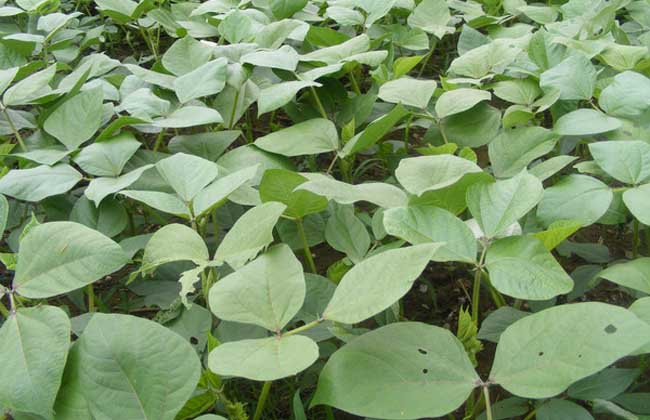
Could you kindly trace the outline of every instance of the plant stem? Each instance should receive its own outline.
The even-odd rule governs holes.
[[[315,88],[311,85],[310,89],[315,101],[320,113],[324,119],[328,119],[328,116],[318,95]]]
[[[633,246],[632,251],[634,259],[638,256],[639,240],[639,223],[638,219],[635,218],[633,222]]]
[[[12,130],[20,147],[23,152],[27,152],[27,149],[22,137],[19,132],[16,128],[7,111],[7,108],[2,105],[2,110],[9,125],[11,130]]]
[[[8,318],[9,316],[9,311],[5,305],[1,302],[0,303],[0,313],[3,317]]]
[[[319,318],[304,325],[300,327],[291,330],[281,335],[284,336],[284,337],[294,335],[308,330],[315,327],[320,324],[324,320],[321,318]]]
[[[317,274],[317,269],[314,261],[312,255],[311,250],[307,241],[306,235],[302,221],[299,217],[296,222],[299,235],[302,241],[305,257],[310,267],[311,271],[315,274]]]
[[[235,122],[235,116],[237,109],[237,107],[241,90],[240,88],[236,93],[234,98],[233,105],[231,112],[231,115],[229,121],[228,129],[232,129]]]
[[[162,144],[163,139],[165,131],[166,130],[162,129],[161,130],[157,137],[153,148],[153,152],[157,152]]]
[[[360,87],[359,86],[353,71],[351,71],[347,74],[349,74],[350,80],[354,91],[357,95],[361,95]]]
[[[409,140],[411,124],[413,120],[414,116],[411,114],[407,120],[404,135],[405,148],[408,153],[409,145]]]
[[[86,292],[88,296],[88,312],[95,312],[95,296],[94,292],[93,285],[92,283],[86,286]]]
[[[537,411],[537,409],[536,408],[526,415],[526,417],[522,420],[532,420],[535,415]]]
[[[272,381],[266,381],[263,385],[261,393],[258,399],[258,401],[254,415],[253,420],[260,420],[271,388]]]
[[[422,61],[422,65],[418,73],[418,78],[422,76],[429,60],[432,55],[437,44],[438,43],[434,40],[430,40],[431,44],[431,46],[428,52],[424,57]]]
[[[483,393],[485,397],[486,410],[486,414],[487,420],[493,420],[493,417],[491,407],[490,397],[489,390],[487,385],[483,385]]]
[[[335,420],[335,419],[332,408],[329,406],[325,406],[325,410],[327,418],[327,420]]]
[[[479,307],[480,295],[481,279],[484,261],[487,250],[487,243],[483,247],[479,261],[476,266],[476,268],[472,292],[472,320],[474,323],[478,323],[479,315]]]

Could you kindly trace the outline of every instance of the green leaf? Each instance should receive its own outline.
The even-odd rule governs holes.
[[[169,115],[163,118],[157,119],[153,122],[153,125],[160,128],[182,128],[191,127],[209,124],[215,124],[222,123],[223,120],[219,112],[214,109],[203,106],[193,106],[187,105],[176,110]]]
[[[129,261],[119,245],[97,231],[73,222],[50,222],[33,227],[21,242],[19,258],[13,283],[14,289],[21,295],[28,298],[46,298],[69,292],[80,288],[116,271]]]
[[[200,235],[190,228],[184,225],[174,223],[167,225],[156,231],[148,242],[145,248],[142,264],[144,270],[148,270],[156,267],[160,265],[175,261],[192,261],[198,264],[209,261],[209,253],[206,245]]]
[[[592,109],[580,109],[566,114],[559,118],[554,127],[554,132],[559,135],[568,136],[586,136],[598,134],[616,130],[622,127],[622,122],[616,118],[610,117],[603,113]]]
[[[384,310],[404,296],[410,289],[412,285],[424,270],[441,244],[432,243],[385,251],[367,259],[356,265],[345,274],[323,314],[323,318],[338,322],[351,324],[360,322]]]
[[[536,98],[543,93],[536,82],[530,79],[516,79],[497,82],[494,86],[494,94],[499,98],[514,104],[525,105],[530,105],[534,102]]]
[[[242,267],[246,262],[254,258],[259,252],[273,241],[273,228],[287,207],[283,204],[274,202],[268,202],[252,208],[242,215],[228,232],[219,246],[215,254],[214,260],[219,263],[225,262],[235,269]]]
[[[435,105],[435,110],[438,117],[442,119],[468,110],[481,102],[490,100],[491,96],[490,92],[475,89],[465,88],[461,88],[445,92],[439,97]]]
[[[174,194],[155,191],[145,191],[130,190],[126,191],[121,191],[120,194],[143,203],[153,208],[167,213],[176,215],[187,219],[191,219],[189,207],[179,198]]]
[[[541,181],[536,177],[524,171],[511,179],[484,184],[471,185],[467,191],[467,203],[470,211],[487,237],[494,238],[533,209],[542,198],[544,190]]]
[[[291,321],[301,307],[305,297],[305,280],[301,263],[296,258],[290,248],[283,244],[271,248],[267,252],[231,274],[218,281],[210,290],[209,299],[212,310],[217,317],[225,320],[258,325],[274,332],[279,332]]]
[[[325,237],[329,245],[336,250],[345,253],[350,260],[355,264],[361,262],[366,255],[370,247],[371,238],[364,223],[355,215],[353,206],[345,205],[335,205],[330,212],[331,214],[327,222],[325,230]]]
[[[608,114],[616,117],[629,118],[640,118],[646,111],[650,109],[650,79],[638,73],[627,71],[614,76],[613,80],[601,93],[598,100],[600,107]]]
[[[201,365],[194,348],[180,335],[150,320],[127,315],[97,313],[93,315],[78,342],[78,364],[79,380],[84,397],[88,401],[93,417],[104,418],[160,419],[171,420],[193,393],[200,377]]]
[[[119,234],[127,227],[128,219],[127,211],[119,201],[112,199],[103,201],[101,205],[97,207],[85,196],[81,196],[75,204],[70,215],[70,221],[82,224],[91,228],[109,237],[113,237]]]
[[[31,75],[21,80],[5,91],[2,102],[5,106],[9,107],[28,104],[33,102],[39,98],[50,94],[53,90],[49,87],[49,83],[56,74],[56,65],[51,65],[45,69]]]
[[[501,335],[505,329],[518,320],[529,315],[529,312],[522,311],[508,306],[502,306],[489,314],[482,322],[477,337],[481,340],[486,340],[494,343],[498,343]]]
[[[404,322],[391,324],[362,335],[344,346],[331,356],[320,375],[318,387],[311,405],[327,404],[359,416],[382,418],[403,419],[439,417],[453,411],[461,405],[480,381],[462,345],[454,335],[442,328],[414,322]]]
[[[589,149],[596,163],[606,172],[615,179],[624,183],[637,185],[650,180],[650,144],[643,141],[603,141],[589,144]]]
[[[636,315],[636,316],[650,326],[650,297],[646,297],[636,300],[629,308],[629,310]],[[650,353],[650,343],[647,344],[637,350],[634,354],[645,354]]]
[[[338,150],[339,146],[339,139],[336,127],[331,121],[321,118],[304,121],[261,137],[258,137],[254,143],[256,146],[266,151],[290,157],[319,154]]]
[[[225,86],[227,75],[227,59],[222,57],[204,64],[188,73],[182,75],[174,80],[174,89],[181,103],[185,103],[195,99],[216,94],[222,91]]]
[[[594,419],[586,409],[575,403],[570,401],[559,399],[553,399],[546,402],[537,409],[536,416],[536,420],[592,420]]]
[[[488,146],[488,151],[494,174],[500,178],[507,178],[515,176],[528,166],[532,162],[536,159],[545,155],[553,150],[558,139],[551,131],[541,127],[523,127],[510,130],[503,130]]]
[[[647,343],[650,332],[650,325],[644,323],[628,310],[612,305],[596,302],[581,303],[556,306],[528,316],[511,325],[501,336],[491,373],[490,378],[508,391],[521,397],[541,399],[558,395],[574,382],[591,375],[601,370]],[[583,344],[576,348],[577,341]]]
[[[537,216],[544,225],[548,227],[551,223],[561,220],[573,220],[581,222],[584,227],[594,223],[603,216],[609,207],[614,195],[606,185],[597,179],[583,175],[570,175],[562,179],[554,185],[546,189],[537,210]]]
[[[208,365],[211,370],[219,375],[241,377],[258,381],[271,381],[295,375],[311,366],[318,358],[319,353],[317,344],[309,338],[301,335],[293,335],[259,339],[243,340],[222,344],[214,349],[209,356]]]
[[[212,182],[217,177],[218,171],[216,164],[205,159],[195,156],[182,153],[177,153],[173,155],[157,162],[155,166],[162,177],[173,189],[180,198],[186,203],[191,202],[194,198],[204,187]]]
[[[650,295],[650,258],[637,258],[631,261],[621,263],[610,266],[599,273],[598,276],[625,287],[640,291]]]
[[[299,55],[291,46],[285,45],[278,49],[270,50],[259,50],[243,55],[239,61],[243,64],[249,64],[255,67],[265,67],[283,70],[291,72],[295,71],[299,61]]]
[[[552,223],[548,226],[547,230],[534,233],[533,235],[543,243],[545,248],[550,251],[557,247],[561,243],[582,227],[582,223],[580,221],[568,220],[559,220]]]
[[[243,134],[238,130],[226,130],[215,132],[206,132],[195,134],[181,135],[173,137],[170,141],[168,145],[170,152],[175,153],[184,153],[198,156],[211,161],[215,161]]]
[[[103,108],[103,92],[101,88],[94,88],[89,90],[83,91],[67,100],[60,106],[45,120],[43,128],[50,134],[56,138],[70,150],[74,150],[94,135],[100,127],[102,122]]]
[[[554,89],[560,90],[560,100],[589,100],[592,98],[596,83],[597,75],[597,71],[589,59],[582,54],[577,53],[568,57],[558,64],[541,74],[540,79],[540,87],[547,92]]]
[[[598,399],[602,399],[611,400],[625,391],[628,387],[634,383],[641,373],[639,369],[608,368],[596,374],[579,381],[570,386],[567,393],[572,398],[591,401]]]
[[[395,172],[395,176],[402,186],[410,193],[420,196],[429,191],[439,190],[456,184],[469,174],[482,172],[481,168],[471,161],[451,155],[446,154],[402,159],[399,164]]]
[[[410,27],[421,29],[427,32],[435,35],[438,39],[442,39],[443,36],[448,33],[453,33],[454,29],[453,26],[447,26],[451,18],[447,3],[443,0],[422,0],[409,16],[407,22]]]
[[[82,179],[82,175],[68,164],[61,163],[51,167],[44,165],[28,169],[13,169],[0,179],[0,193],[25,201],[38,202],[48,197],[65,193],[71,189]]]
[[[406,116],[408,112],[404,107],[398,104],[389,112],[377,119],[373,121],[362,131],[356,135],[346,143],[341,153],[342,158],[348,156],[368,148],[372,146],[392,130],[394,126]]]
[[[490,279],[494,287],[500,292],[517,299],[538,300],[547,300],[559,295],[569,293],[573,288],[573,281],[546,248],[542,242],[531,236],[513,236],[497,240],[488,247],[486,258],[486,266],[490,274]]]
[[[386,102],[411,106],[422,109],[426,108],[436,88],[436,82],[432,80],[420,80],[407,77],[403,77],[398,79],[387,82],[379,88],[378,97]]]
[[[173,74],[177,76],[182,76],[191,72],[209,62],[212,55],[212,51],[209,47],[189,36],[176,41],[165,53],[162,57],[162,65]]]
[[[213,182],[207,186],[194,198],[193,207],[194,212],[197,217],[204,215],[213,208],[217,207],[231,194],[254,178],[258,171],[259,165],[248,167],[218,178]]]
[[[0,237],[2,237],[6,228],[9,217],[9,203],[6,197],[0,194]]]
[[[471,263],[476,261],[477,249],[477,242],[472,232],[464,222],[451,213],[443,209],[430,206],[414,206],[410,207],[395,208],[384,211],[383,223],[387,233],[394,236],[405,240],[414,245],[435,242],[443,244],[433,257],[434,261],[459,261]]]
[[[491,106],[486,102],[482,102],[469,110],[453,115],[442,120],[440,130],[445,134],[447,141],[456,143],[457,145],[466,147],[477,148],[489,143],[495,138],[499,131],[501,126],[501,112],[497,109]]]
[[[0,366],[0,374],[3,380],[0,386],[0,405],[6,409],[36,414],[47,419],[53,418],[54,412],[53,407],[61,382],[69,347],[70,322],[65,312],[58,308],[50,306],[39,306],[31,308],[20,308],[6,319],[0,330],[0,356],[3,362]]]
[[[333,179],[325,177],[318,177],[299,185],[295,190],[305,190],[342,204],[352,204],[361,201],[365,201],[376,205],[383,208],[388,208],[404,206],[407,202],[407,195],[399,188],[387,183],[372,182],[353,185]]]
[[[288,81],[275,84],[261,90],[258,99],[258,117],[264,114],[278,109],[289,103],[299,91],[307,87],[321,86],[319,83],[311,81]]]
[[[143,166],[116,178],[108,177],[94,178],[96,179],[91,180],[84,193],[88,198],[94,202],[96,206],[99,206],[103,199],[109,195],[114,194],[128,187],[137,181],[145,171],[152,168],[154,165],[145,165]]]
[[[270,6],[271,10],[276,19],[284,19],[290,17],[301,10],[307,5],[308,1],[306,0],[270,0]]]
[[[87,173],[97,176],[118,177],[122,172],[125,165],[137,150],[141,147],[141,143],[130,133],[124,133],[105,141],[95,143],[82,149],[80,153],[74,157],[75,163]]]
[[[626,206],[634,216],[642,223],[646,225],[650,225],[650,184],[647,184],[628,190],[623,193],[623,200]],[[2,184],[1,180],[0,184]]]
[[[310,214],[317,213],[323,210],[327,207],[327,201],[325,198],[304,190],[295,190],[300,185],[308,180],[300,174],[282,169],[270,169],[265,171],[261,181],[259,189],[262,202],[277,202],[285,204],[286,208],[284,214],[293,218],[302,218]]]

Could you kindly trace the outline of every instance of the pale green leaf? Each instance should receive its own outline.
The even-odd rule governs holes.
[[[465,88],[460,88],[443,93],[438,99],[435,105],[435,110],[438,117],[443,118],[466,111],[483,101],[488,101],[492,98],[490,92],[475,89]]]
[[[82,179],[82,175],[72,167],[70,165],[61,163],[52,167],[44,165],[28,169],[13,169],[0,179],[0,193],[25,201],[36,202],[40,201],[48,197],[65,193],[71,189]]]
[[[261,149],[269,152],[291,157],[305,155],[311,155],[334,151],[339,148],[339,139],[336,127],[331,121],[321,118],[317,118],[298,123],[287,128],[282,129],[258,138],[254,144]]]

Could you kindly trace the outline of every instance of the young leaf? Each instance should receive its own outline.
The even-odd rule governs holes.
[[[226,235],[216,251],[214,259],[217,263],[221,263],[225,262],[235,269],[242,267],[246,262],[252,259],[265,247],[273,241],[273,228],[286,209],[286,205],[275,202],[268,202],[250,209],[245,214],[241,216]]]
[[[323,318],[338,322],[351,324],[360,322],[382,311],[394,303],[407,293],[415,281],[420,275],[441,245],[437,243],[431,243],[386,251],[366,259],[347,272],[339,284],[330,302],[324,312]]]
[[[494,381],[513,394],[528,398],[550,398],[562,392],[571,384],[601,370],[647,343],[650,335],[650,325],[646,324],[626,309],[598,302],[587,302],[576,304],[560,305],[523,318],[512,325],[501,335],[490,377]],[[578,347],[574,344],[578,342],[583,344]]]
[[[292,336],[244,340],[222,344],[214,349],[210,354],[208,360],[208,365],[211,370],[219,375],[241,377],[258,381],[271,381],[295,375],[311,366],[318,358],[318,345],[311,339],[301,335],[290,335]]]
[[[327,207],[327,201],[324,197],[318,196],[308,191],[295,189],[308,179],[297,173],[281,169],[270,169],[265,171],[259,186],[260,197],[263,202],[280,202],[287,206],[284,213],[289,217],[298,218],[302,218],[310,214],[317,213],[323,210]]]
[[[482,172],[481,168],[471,161],[451,155],[446,154],[402,159],[399,164],[395,172],[395,176],[402,186],[409,192],[419,196],[426,192],[430,191],[439,190],[455,184],[468,174]]]
[[[158,230],[151,238],[148,242],[145,248],[142,264],[144,270],[148,270],[156,267],[160,265],[175,261],[192,261],[199,264],[209,261],[209,253],[206,245],[200,235],[190,228],[184,225],[178,224],[169,224]]]
[[[0,374],[4,380],[0,384],[0,404],[3,408],[23,412],[36,414],[45,418],[53,418],[53,407],[61,382],[69,347],[70,322],[65,312],[58,308],[50,306],[39,306],[31,308],[20,308],[6,319],[0,330],[0,356],[4,362],[0,366]]]
[[[480,380],[471,363],[462,345],[455,336],[445,329],[416,322],[392,323],[362,335],[344,346],[332,355],[322,371],[312,405],[327,404],[362,417],[405,419],[443,416],[459,407],[467,398]]]
[[[13,286],[20,295],[29,298],[46,298],[69,292],[80,288],[116,271],[129,261],[119,245],[97,231],[73,222],[50,222],[33,227],[22,241]]]
[[[229,275],[218,281],[210,290],[209,297],[210,307],[216,316],[225,320],[258,325],[274,332],[280,332],[295,315],[302,305],[305,297],[305,281],[301,264],[287,245],[283,244],[274,247],[256,259]]]
[[[182,153],[178,153],[156,163],[156,168],[160,174],[174,190],[185,203],[189,203],[204,187],[210,183],[217,177],[218,171],[216,164],[205,159],[195,156]]]

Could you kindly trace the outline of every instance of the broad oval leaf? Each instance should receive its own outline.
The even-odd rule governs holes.
[[[521,397],[541,399],[555,396],[562,392],[571,384],[603,369],[617,360],[633,352],[648,342],[650,335],[650,326],[639,319],[628,310],[612,305],[596,302],[589,302],[556,306],[526,317],[514,323],[501,335],[490,377],[494,381],[510,392]]]
[[[263,150],[274,153],[290,157],[316,154],[334,151],[339,148],[339,140],[336,126],[330,120],[320,118],[305,121],[274,132],[257,139],[254,144]]]
[[[554,132],[559,135],[568,136],[585,136],[598,134],[616,130],[622,127],[622,122],[616,118],[610,117],[603,113],[592,109],[580,109],[566,114],[559,118],[554,127]]]
[[[384,212],[383,223],[387,233],[407,241],[415,245],[433,242],[443,243],[434,256],[435,261],[459,261],[471,263],[476,260],[477,250],[477,242],[472,232],[465,223],[451,213],[443,209],[430,206],[414,206],[390,209]]]
[[[252,259],[265,247],[269,245],[273,240],[273,228],[287,207],[283,204],[275,202],[268,202],[252,208],[241,216],[226,235],[216,251],[214,258],[218,263],[226,262],[235,269],[239,268]]]
[[[450,332],[442,328],[414,322],[390,324],[362,335],[344,346],[331,356],[320,375],[318,387],[311,405],[327,404],[357,415],[385,419],[408,419],[443,416],[459,407],[467,398],[480,381],[460,341]]]
[[[486,256],[486,266],[490,274],[490,279],[495,288],[502,293],[519,299],[536,300],[547,300],[559,295],[569,293],[573,288],[573,281],[540,240],[531,236],[514,236],[498,240],[489,246]]]
[[[490,92],[475,89],[463,88],[462,88],[444,92],[438,99],[435,105],[435,109],[436,113],[439,118],[445,118],[468,110],[481,102],[490,100],[491,96]]]
[[[66,146],[69,150],[73,150],[92,137],[101,125],[103,112],[103,93],[101,88],[94,88],[89,90],[83,91],[69,99],[54,111],[44,122],[44,129]]]
[[[643,141],[602,141],[589,144],[590,152],[597,164],[606,172],[615,179],[624,183],[636,185],[650,180],[650,144]]]
[[[647,184],[628,190],[623,193],[623,200],[626,206],[635,217],[642,223],[646,225],[650,225],[650,184]]]
[[[69,292],[80,288],[116,271],[130,260],[119,245],[99,232],[77,223],[69,222],[50,222],[33,227],[22,241],[13,284],[14,289],[21,295],[30,298],[46,298]]]
[[[6,319],[0,330],[0,356],[2,360],[0,367],[0,375],[3,379],[0,385],[0,404],[3,408],[23,412],[33,413],[46,418],[52,418],[54,413],[53,408],[61,382],[69,347],[70,322],[66,313],[61,309],[50,306],[40,306],[31,308],[20,308]]]
[[[161,228],[150,238],[145,248],[142,264],[144,271],[166,263],[177,261],[192,261],[198,264],[209,261],[209,252],[202,237],[196,232],[187,226],[179,224],[170,224]]]
[[[33,202],[37,202],[51,196],[65,193],[74,187],[84,176],[68,164],[61,163],[52,167],[44,165],[28,169],[14,169],[10,171],[0,179],[0,192],[20,200]]]
[[[218,173],[218,169],[215,163],[199,157],[182,153],[177,153],[156,163],[156,168],[160,174],[174,190],[183,201],[187,203],[191,201],[202,189],[216,178]]]
[[[640,291],[650,295],[650,258],[646,257],[644,258],[637,258],[631,261],[621,263],[612,265],[600,272],[598,276],[605,279],[625,287]]]
[[[300,335],[293,335],[289,336],[280,336],[258,339],[251,339],[225,343],[218,346],[209,354],[208,365],[211,370],[219,375],[241,377],[258,381],[271,381],[295,375],[311,366],[318,358],[319,353],[317,344],[310,338]]]
[[[428,191],[439,190],[451,186],[458,182],[467,174],[482,172],[481,168],[477,165],[469,160],[451,155],[433,155],[402,159],[395,173],[396,178],[407,191],[418,196]]]
[[[94,417],[103,418],[116,418],[172,420],[194,391],[200,377],[201,365],[194,348],[180,335],[151,320],[127,315],[97,313],[92,317],[78,343],[78,373],[82,392]]]
[[[415,281],[420,275],[441,245],[437,243],[430,243],[386,251],[366,259],[347,272],[339,284],[331,300],[323,314],[324,319],[350,324],[360,322],[382,311],[394,303],[407,293]]]
[[[433,80],[420,80],[406,77],[387,82],[381,86],[378,93],[378,97],[386,102],[411,106],[422,109],[426,108],[436,88],[436,82]]]
[[[302,306],[305,296],[306,286],[302,266],[288,246],[283,244],[274,247],[264,254],[236,271],[220,280],[209,291],[210,307],[215,315],[223,320],[259,325],[271,331],[278,332],[291,320]]]

